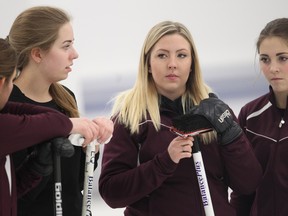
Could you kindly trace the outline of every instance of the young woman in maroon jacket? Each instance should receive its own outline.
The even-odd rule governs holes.
[[[99,192],[108,205],[114,208],[126,207],[124,214],[128,216],[171,216],[199,216],[205,215],[191,151],[194,142],[193,138],[183,138],[174,134],[162,124],[171,126],[173,118],[188,112],[193,108],[195,114],[203,116],[212,123],[219,137],[218,141],[215,132],[211,132],[202,136],[200,144],[212,199],[215,215],[228,216],[235,216],[237,212],[230,206],[228,188],[247,194],[255,189],[261,177],[261,168],[250,145],[238,124],[234,120],[232,110],[223,102],[216,98],[207,98],[211,90],[203,81],[196,49],[191,35],[185,26],[177,22],[165,21],[154,26],[150,31],[147,36],[142,49],[137,80],[133,88],[122,93],[116,98],[112,114],[114,118],[114,132],[111,140],[104,148],[101,174],[99,181]],[[221,115],[230,111],[231,115],[226,115],[222,122],[217,122]],[[222,123],[227,126],[219,128]]]
[[[231,196],[231,203],[237,208],[238,216],[244,216],[248,215],[255,216],[284,216],[288,215],[288,207],[287,203],[288,197],[288,123],[287,103],[288,91],[288,18],[279,18],[268,22],[258,37],[256,46],[259,57],[260,68],[269,85],[269,92],[248,103],[240,110],[239,117],[239,122],[254,148],[257,157],[263,169],[264,175],[256,191],[249,196],[240,195],[234,191]]]
[[[0,135],[1,139],[0,150],[0,216],[17,216],[17,198],[22,196],[38,184],[47,173],[51,173],[52,165],[51,151],[49,143],[44,142],[56,137],[66,137],[71,133],[80,133],[86,138],[85,142],[86,144],[97,138],[99,129],[95,123],[85,118],[69,118],[63,114],[53,109],[26,104],[13,102],[7,102],[13,87],[12,81],[16,78],[16,71],[15,69],[17,60],[15,50],[11,48],[8,40],[0,39]],[[45,143],[37,145],[37,155],[30,156],[17,171],[15,176],[15,170],[10,155],[15,152],[28,147],[43,142]]]

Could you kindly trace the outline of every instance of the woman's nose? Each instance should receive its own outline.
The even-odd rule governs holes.
[[[79,55],[76,49],[73,47],[73,52],[71,54],[72,59],[76,59],[80,56]]]
[[[172,57],[172,58],[169,59],[168,68],[171,69],[176,69],[177,66],[176,59]]]
[[[279,68],[278,64],[275,62],[271,62],[270,67],[270,72],[275,73],[279,72],[280,71]]]

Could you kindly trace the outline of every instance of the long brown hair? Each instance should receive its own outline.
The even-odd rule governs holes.
[[[58,36],[59,29],[64,25],[69,22],[70,22],[70,18],[64,10],[55,7],[43,6],[37,6],[28,9],[19,14],[15,20],[10,30],[9,35],[9,39],[10,43],[15,49],[18,55],[19,55],[18,66],[17,66],[20,71],[28,64],[29,60],[29,54],[33,48],[38,47],[43,50],[48,51],[56,40]],[[75,100],[71,95],[61,84],[57,83],[53,83],[50,87],[49,91],[52,97],[58,106],[62,108],[67,115],[71,117],[78,117],[79,114]]]
[[[0,77],[4,77],[7,79],[6,81],[11,79],[12,76],[16,67],[17,61],[17,56],[15,51],[10,45],[8,41],[9,39],[7,38],[6,40],[1,38],[0,39]]]

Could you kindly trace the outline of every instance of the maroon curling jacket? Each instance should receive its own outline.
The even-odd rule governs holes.
[[[288,118],[287,107],[283,112],[283,117],[280,111],[276,106],[274,95],[272,90],[270,87],[270,93],[262,96],[248,103],[240,110],[239,117],[239,122],[240,124],[254,148],[257,157],[262,167],[264,175],[256,192],[250,196],[241,196],[237,193],[232,193],[231,203],[238,209],[238,216],[244,216],[248,215],[255,216],[288,216],[288,207],[287,203],[288,199]],[[282,118],[285,122],[284,124],[280,125]],[[250,208],[251,210],[249,215]]]
[[[113,208],[126,207],[125,212],[125,216],[173,216],[177,215],[186,216],[205,216],[193,161],[192,157],[180,160],[179,164],[174,163],[171,159],[167,150],[168,145],[175,136],[169,129],[163,127],[158,133],[151,122],[145,123],[141,125],[139,134],[130,134],[129,130],[122,125],[116,122],[112,139],[104,148],[102,166],[99,182],[99,190],[102,197],[109,206]],[[261,168],[245,135],[243,134],[236,140],[233,143],[223,146],[215,142],[208,145],[201,144],[201,149],[215,214],[221,216],[235,216],[236,214],[229,202],[229,196],[228,187],[245,194],[248,194],[254,191],[260,179],[262,173]],[[179,114],[167,108],[161,108],[161,123],[172,126],[171,119]]]
[[[17,198],[25,193],[41,180],[41,176],[27,169],[23,168],[18,171],[15,178],[15,172],[11,158],[11,169],[12,187],[11,196],[9,190],[9,184],[7,174],[5,168],[6,156],[17,151],[42,142],[58,136],[67,136],[72,128],[72,124],[68,117],[57,111],[48,108],[38,107],[32,105],[20,103],[8,102],[6,106],[0,111],[0,135],[1,139],[0,150],[0,216],[16,216],[17,212]]]

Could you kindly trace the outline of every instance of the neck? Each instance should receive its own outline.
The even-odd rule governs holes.
[[[277,93],[279,94],[275,93],[276,104],[278,108],[283,109],[285,109],[287,105],[287,96],[286,92],[285,94]]]
[[[21,91],[25,96],[37,102],[47,102],[52,100],[52,97],[49,92],[50,85],[44,83],[40,81],[38,81],[34,79],[27,79],[21,78],[21,74],[20,77],[16,79],[14,83]]]

